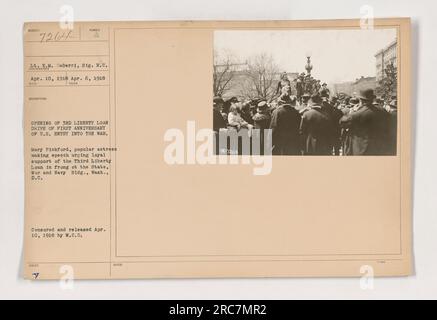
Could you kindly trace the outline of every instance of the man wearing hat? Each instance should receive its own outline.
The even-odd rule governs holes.
[[[325,89],[320,89],[322,90],[316,92],[319,92],[320,97],[321,95],[322,100],[326,101],[329,100],[329,91],[326,87]]]
[[[300,142],[299,131],[300,117],[299,112],[295,109],[296,101],[296,97],[292,96],[289,102],[286,102],[275,109],[273,113],[270,125],[270,129],[272,130],[272,142],[273,148],[272,155],[300,155]]]
[[[308,104],[311,97],[308,93],[306,93],[302,96],[302,100],[298,108],[299,112],[302,114],[306,111],[310,109],[310,108],[309,104]]]
[[[328,96],[330,95],[330,91],[327,86],[327,83],[324,82],[322,85],[322,86],[320,90],[320,91],[325,90],[327,92]]]
[[[289,92],[283,92],[278,99],[278,104],[290,103],[291,99],[290,101],[290,96],[291,96]]]
[[[335,156],[340,154],[341,140],[341,129],[339,121],[343,115],[343,113],[329,101],[329,94],[327,90],[323,90],[321,95],[322,99],[322,108],[328,113],[330,118],[332,122],[332,130],[331,134],[332,144],[334,151]]]
[[[352,108],[354,112],[355,111],[356,111],[360,104],[360,100],[358,98],[354,97],[353,97],[349,99],[349,108]]]
[[[253,125],[253,121],[252,116],[250,112],[250,101],[247,101],[243,103],[242,102],[240,110],[241,116],[243,119],[243,120],[252,125]]]
[[[223,109],[224,102],[222,98],[218,96],[217,96],[213,98],[213,131],[215,132],[219,132],[221,127],[222,128],[226,128],[227,124],[221,113],[222,107]]]
[[[352,155],[352,145],[350,133],[350,129],[345,127],[340,126],[341,128],[341,137],[342,155]],[[360,102],[358,98],[356,97],[356,93],[354,93],[355,97],[348,97],[345,99],[345,103],[341,110],[343,115],[347,115],[353,112],[355,112],[360,105],[359,102]]]
[[[238,98],[236,97],[231,97],[231,98],[225,101],[223,107],[222,113],[223,113],[225,118],[227,118],[229,113],[230,108],[232,104],[238,103]]]
[[[249,108],[251,117],[253,118],[253,117],[257,112],[257,106],[259,102],[259,99],[253,99],[250,101]]]
[[[339,109],[340,104],[338,96],[332,96],[330,100],[330,103],[332,107]]]
[[[215,143],[215,154],[219,154],[220,153],[219,146],[219,135],[220,129],[228,127],[227,126],[227,122],[224,118],[222,114],[222,109],[224,105],[224,101],[221,97],[217,96],[216,95],[213,99],[213,128]]]
[[[269,111],[269,107],[266,101],[262,101],[258,103],[257,109],[257,113],[253,116],[254,128],[263,130],[264,129],[268,129],[270,125],[271,119],[271,117]]]
[[[322,99],[319,94],[314,94],[311,98],[311,109],[303,113],[300,128],[300,132],[303,137],[303,150],[305,155],[332,155],[333,144],[332,143],[332,134],[333,130],[332,119],[329,113],[329,110],[322,106]]]
[[[260,145],[260,153],[258,154],[264,154],[264,129],[268,129],[270,125],[271,119],[269,108],[269,106],[266,101],[261,101],[260,103],[259,101],[257,108],[257,112],[253,117],[254,128],[261,130],[258,132],[255,131],[254,135],[259,133]]]
[[[349,128],[344,127],[340,126],[341,128],[341,137],[342,155],[351,155],[352,153],[352,148],[350,132]],[[341,110],[343,115],[346,115],[352,112],[356,111],[357,106],[359,106],[359,99],[355,97],[349,98],[351,97],[347,97],[345,100],[345,104],[343,106]]]
[[[373,105],[374,97],[375,99],[374,91],[370,89],[360,91],[358,97],[360,102],[356,111],[351,112],[340,119],[340,123],[343,128],[348,128],[350,137],[351,146],[350,155],[381,155],[387,153],[387,147],[386,143],[387,139],[387,130],[388,120],[386,111]]]

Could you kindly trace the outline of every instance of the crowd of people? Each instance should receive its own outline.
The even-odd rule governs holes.
[[[395,95],[387,101],[377,98],[372,89],[363,90],[350,96],[344,95],[331,95],[329,90],[325,84],[319,85],[321,81],[311,81],[312,85],[311,90],[296,88],[297,94],[293,96],[289,82],[283,76],[277,87],[279,97],[271,101],[263,99],[253,99],[241,102],[236,96],[225,101],[220,97],[213,97],[213,130],[217,133],[224,130],[246,130],[259,129],[263,131],[271,128],[272,150],[272,155],[396,155],[397,131],[397,100]]]

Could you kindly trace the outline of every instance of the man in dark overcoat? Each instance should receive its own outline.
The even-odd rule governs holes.
[[[329,94],[328,90],[321,90],[320,95],[322,99],[322,108],[327,111],[331,119],[332,125],[331,137],[332,141],[331,140],[332,147],[335,155],[339,155],[341,146],[341,130],[340,126],[339,121],[343,115],[343,114],[338,108],[334,107],[334,105],[330,103],[329,98]]]
[[[387,142],[388,114],[385,110],[374,105],[373,102],[375,97],[373,89],[368,89],[360,92],[358,98],[360,99],[360,103],[358,107],[355,111],[343,116],[340,120],[340,125],[345,128],[349,128],[350,141],[351,145],[351,155],[383,155],[387,153]]]
[[[273,155],[300,155],[299,127],[300,121],[300,113],[295,109],[296,101],[296,97],[292,96],[289,101],[281,105],[273,111],[270,127],[272,133]]]
[[[224,101],[221,97],[217,96],[213,98],[213,128],[214,132],[219,132],[221,128],[226,128],[227,124],[225,120],[222,115],[221,111],[224,105]]]
[[[303,113],[300,128],[300,132],[303,137],[303,150],[305,155],[332,155],[332,120],[328,109],[327,111],[322,105],[322,100],[319,94],[314,94],[311,98],[310,108]]]

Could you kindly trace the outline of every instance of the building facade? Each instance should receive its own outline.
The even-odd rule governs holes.
[[[394,40],[393,42],[389,44],[386,48],[382,49],[375,54],[376,62],[376,81],[378,82],[383,78],[385,74],[385,70],[386,66],[392,63],[396,66],[397,64],[397,40]]]
[[[371,89],[375,90],[377,82],[375,77],[366,77],[362,76],[362,77],[355,80],[355,81],[339,83],[333,84],[332,89],[334,90],[332,90],[334,94],[338,94],[342,93],[347,95],[352,96],[356,93],[358,94],[361,90]]]

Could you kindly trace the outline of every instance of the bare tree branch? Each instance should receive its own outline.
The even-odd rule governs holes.
[[[214,52],[214,59],[213,90],[215,96],[222,96],[225,92],[229,90],[231,82],[235,75],[235,71],[236,62],[234,58],[229,53],[224,55],[225,56],[221,56],[216,52]]]
[[[269,101],[274,97],[275,92],[274,87],[276,76],[278,73],[278,68],[271,56],[264,53],[253,57],[248,61],[248,65],[247,70],[245,73],[248,78],[250,83],[245,85],[243,88],[244,95],[250,97],[259,97],[265,99]]]

